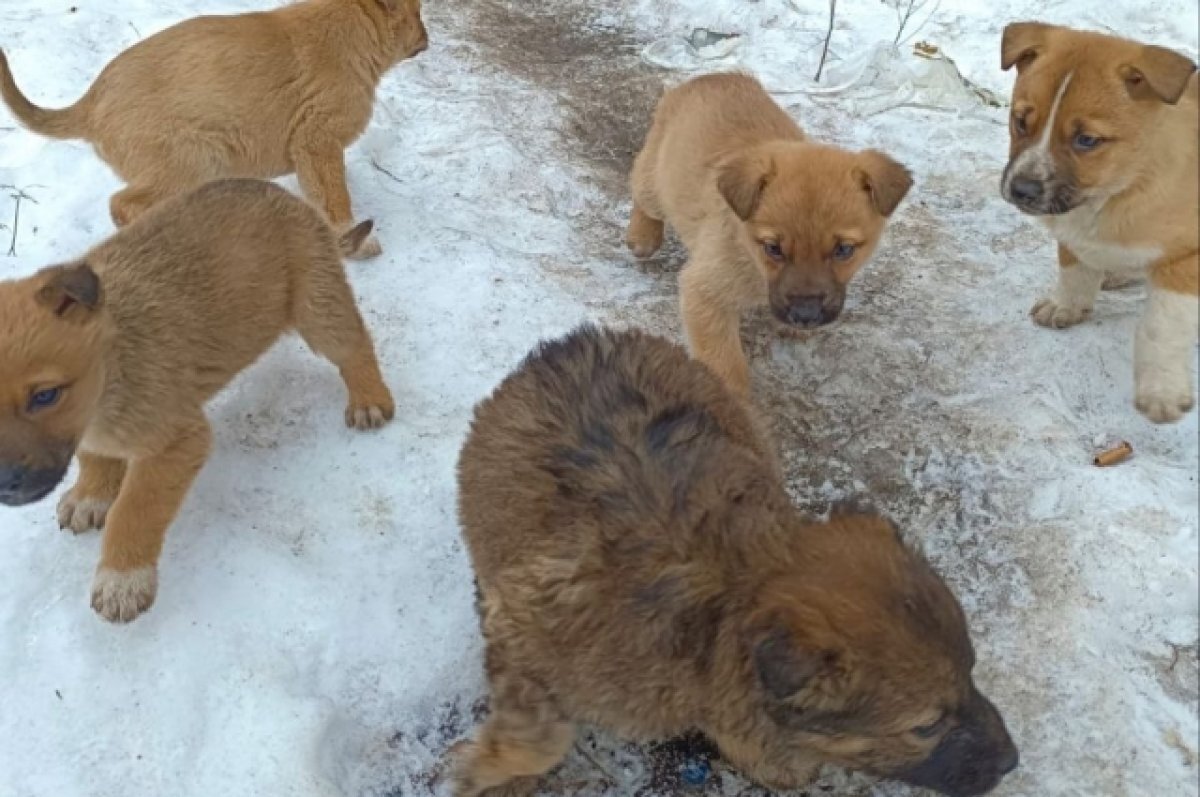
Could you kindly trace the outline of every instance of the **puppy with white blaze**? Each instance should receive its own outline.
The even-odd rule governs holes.
[[[1040,218],[1058,242],[1059,279],[1055,292],[1031,308],[1036,324],[1064,329],[1088,318],[1101,288],[1118,287],[1143,274],[1150,278],[1149,300],[1135,342],[1135,404],[1154,423],[1176,422],[1194,407],[1192,367],[1200,322],[1197,297],[1200,292],[1198,173],[1198,135],[1197,66],[1190,58],[1168,49],[1114,37],[1033,22],[1009,24],[1002,40],[1002,68],[1018,70],[1012,101],[1010,158],[1000,185],[1004,198],[1023,212]]]

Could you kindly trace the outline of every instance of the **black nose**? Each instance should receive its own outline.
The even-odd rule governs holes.
[[[792,324],[799,325],[805,325],[816,324],[822,320],[823,312],[823,296],[802,296],[793,298],[789,303],[787,314],[787,321]]]
[[[56,468],[42,469],[32,469],[24,465],[0,464],[0,503],[11,506],[18,506],[40,500],[51,492],[61,480],[64,472]]]
[[[1019,763],[1019,756],[1018,752],[1014,746],[1009,749],[998,762],[999,771],[1002,776],[1010,773],[1018,767]]]
[[[23,487],[28,470],[25,466],[11,465],[0,465],[0,500],[7,501],[18,497]]]
[[[1041,198],[1044,192],[1044,186],[1042,182],[1032,179],[1021,177],[1016,177],[1011,182],[1010,189],[1014,198],[1020,201],[1029,202],[1037,200]]]

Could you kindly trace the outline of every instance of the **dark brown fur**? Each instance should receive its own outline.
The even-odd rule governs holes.
[[[974,657],[960,606],[936,574],[879,517],[840,513],[827,523],[803,522],[786,497],[774,459],[748,412],[710,371],[670,343],[638,332],[616,333],[585,327],[565,339],[543,345],[479,407],[459,464],[461,523],[478,581],[492,713],[476,739],[460,748],[455,797],[473,797],[517,778],[540,775],[554,766],[571,747],[576,723],[594,723],[634,738],[661,737],[696,729],[708,734],[743,773],[770,787],[802,786],[824,761],[906,779],[962,796],[987,792],[1017,761],[1001,717],[971,682]]]

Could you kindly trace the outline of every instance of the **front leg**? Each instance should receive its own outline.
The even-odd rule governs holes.
[[[705,272],[706,263],[694,258],[684,268],[680,276],[680,306],[685,335],[694,358],[708,366],[740,398],[748,397],[750,380],[748,363],[740,341],[739,332],[741,312],[739,307],[725,296],[718,296],[721,292],[711,290],[710,279]]]
[[[336,141],[322,137],[298,136],[292,148],[292,157],[301,189],[311,202],[321,209],[330,223],[340,235],[354,226],[350,198],[346,181],[344,150]],[[354,259],[364,259],[380,254],[382,250],[377,238],[372,234],[364,240],[350,257]]]
[[[180,427],[171,442],[159,453],[130,461],[118,496],[110,511],[104,534],[100,562],[94,579],[91,600],[93,609],[108,621],[129,622],[153,605],[157,587],[157,564],[166,531],[173,520],[209,452],[212,432],[203,416],[199,415]]]
[[[80,468],[79,475],[73,487],[63,495],[58,504],[57,513],[60,528],[70,530],[76,534],[103,527],[110,509],[118,495],[124,478],[125,470],[125,461],[80,451],[77,456]]]
[[[1200,322],[1197,298],[1200,268],[1200,260],[1194,255],[1176,261],[1156,264],[1151,267],[1149,296],[1144,315],[1137,330],[1135,342],[1135,372],[1136,406],[1151,422],[1160,423],[1179,421],[1194,405],[1192,367]]]
[[[775,751],[756,741],[734,737],[717,737],[713,739],[722,754],[739,773],[757,784],[773,791],[784,791],[801,788],[810,784],[819,772],[820,762],[816,759],[797,753],[793,750]]]
[[[1105,275],[1103,271],[1091,269],[1077,259],[1070,250],[1059,243],[1058,250],[1059,269],[1057,287],[1054,297],[1039,300],[1031,310],[1031,317],[1041,326],[1053,328],[1065,328],[1079,323],[1087,318],[1091,313]]]

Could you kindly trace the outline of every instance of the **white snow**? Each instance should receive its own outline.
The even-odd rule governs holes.
[[[215,450],[166,541],[156,607],[128,627],[102,623],[86,603],[100,538],[59,533],[52,502],[0,512],[0,797],[426,794],[444,745],[472,726],[471,707],[484,693],[471,579],[455,523],[454,463],[472,408],[539,338],[560,334],[586,318],[641,324],[678,338],[672,295],[679,250],[660,258],[667,272],[632,265],[619,240],[627,199],[604,192],[610,175],[573,151],[567,123],[577,96],[497,66],[470,21],[485,0],[425,4],[432,49],[386,76],[371,129],[348,153],[349,184],[359,216],[376,218],[386,255],[348,268],[398,403],[397,421],[375,435],[342,428],[342,387],[333,368],[288,338],[212,403]],[[1000,200],[997,186],[1007,147],[1003,108],[957,114],[909,107],[863,116],[846,110],[853,97],[817,100],[807,95],[828,18],[823,0],[628,0],[597,11],[581,0],[547,0],[546,6],[595,14],[593,29],[643,44],[702,26],[742,33],[734,63],[757,71],[815,135],[848,146],[879,146],[910,166],[918,178],[876,260],[855,283],[843,322],[799,340],[780,339],[763,318],[749,322],[758,398],[775,423],[798,501],[813,506],[855,491],[871,492],[948,578],[969,614],[979,654],[978,680],[1006,715],[1023,762],[997,794],[1165,797],[1197,793],[1197,413],[1175,427],[1151,427],[1132,408],[1132,342],[1143,290],[1105,294],[1091,323],[1056,333],[1034,327],[1026,312],[1054,278],[1049,236]],[[21,87],[48,107],[73,103],[106,62],[134,41],[191,15],[267,9],[267,0],[125,0],[118,4],[3,0],[0,39]],[[111,233],[106,199],[120,184],[84,143],[40,140],[0,112],[0,183],[23,189],[15,257],[3,257],[12,229],[0,229],[0,279],[72,257]],[[913,39],[937,43],[967,78],[1006,97],[1012,78],[998,69],[999,34],[1006,21],[1035,18],[1121,32],[1196,53],[1197,8],[1191,0],[944,0]],[[830,70],[895,37],[895,12],[880,0],[841,0]],[[911,794],[905,787],[829,773],[824,784],[847,794]],[[1109,471],[1091,467],[1095,447],[1120,438],[1133,442],[1135,458]],[[635,775],[628,751],[601,734],[598,745]],[[15,201],[0,192],[0,223],[11,225]],[[599,777],[577,754],[567,769]]]

